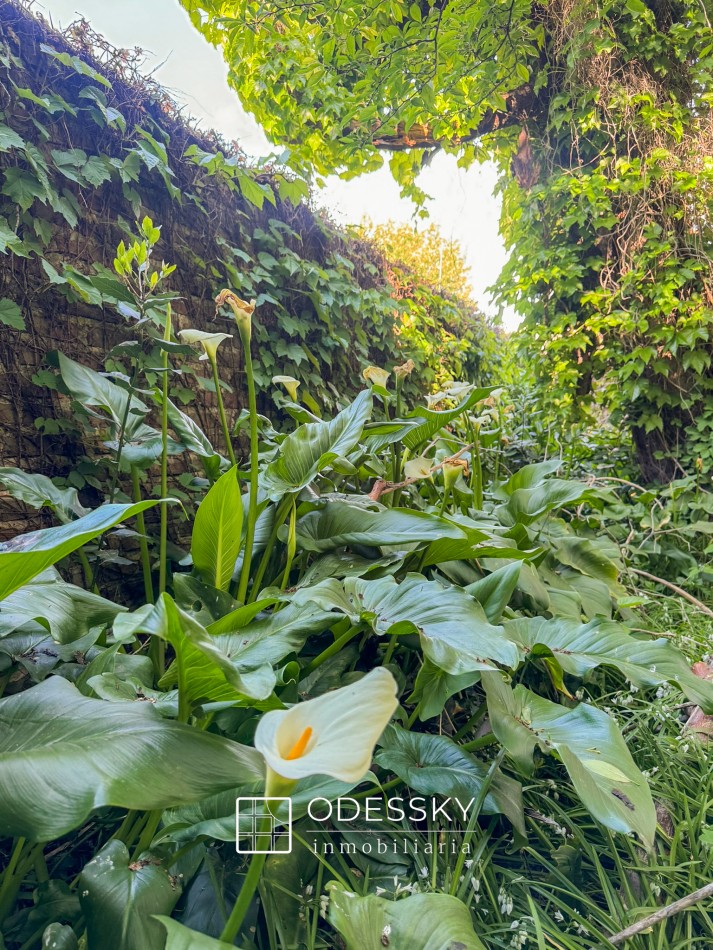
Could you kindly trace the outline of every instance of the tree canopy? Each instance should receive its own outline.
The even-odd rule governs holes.
[[[489,155],[500,164],[504,197],[502,232],[513,253],[501,279],[501,295],[522,312],[541,378],[559,412],[569,415],[584,411],[591,397],[603,398],[631,428],[646,475],[669,476],[675,455],[713,467],[713,383],[710,376],[713,293],[710,220],[713,201],[713,37],[711,0],[488,0],[296,2],[292,0],[181,0],[199,29],[224,52],[233,86],[275,142],[290,148],[293,167],[349,176],[375,169],[389,156],[390,168],[406,193],[421,201],[417,174],[437,149],[457,154],[461,166]]]

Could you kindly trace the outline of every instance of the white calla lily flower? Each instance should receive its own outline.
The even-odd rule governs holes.
[[[200,358],[201,360],[210,359],[212,363],[216,358],[217,350],[220,343],[227,339],[232,339],[231,334],[221,333],[214,333],[193,329],[185,329],[180,331],[178,335],[185,343],[192,344],[200,343],[204,351]]]
[[[386,388],[388,380],[391,374],[387,371],[375,365],[370,365],[363,371],[362,376],[369,384],[381,386],[382,388]]]
[[[396,680],[386,668],[378,667],[356,682],[295,705],[285,710],[272,710],[265,713],[258,724],[254,741],[255,748],[262,753],[268,767],[267,792],[285,785],[285,779],[291,782],[313,775],[325,775],[350,783],[357,783],[369,770],[375,745],[398,705]]]

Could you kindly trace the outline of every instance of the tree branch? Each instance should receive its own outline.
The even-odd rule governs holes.
[[[713,882],[684,897],[662,908],[625,929],[609,937],[609,944],[617,945],[645,930],[702,900],[713,895]]]
[[[527,83],[505,96],[506,110],[487,110],[476,127],[464,135],[448,141],[456,146],[475,140],[499,129],[525,122],[535,103],[535,96],[531,85]],[[400,122],[395,133],[375,135],[371,143],[378,149],[390,151],[399,151],[411,149],[438,149],[444,142],[435,138],[429,125],[414,125],[407,129]]]

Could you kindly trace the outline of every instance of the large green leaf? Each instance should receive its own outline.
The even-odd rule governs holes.
[[[424,795],[436,795],[444,799],[453,799],[448,812],[458,823],[465,827],[488,774],[489,766],[463,750],[449,737],[431,734],[410,732],[394,724],[389,724],[379,742],[380,749],[374,758],[378,764],[394,773],[405,782],[408,787]],[[522,798],[522,789],[519,783],[496,770],[481,809],[482,814],[505,814],[521,835],[526,836]]]
[[[70,523],[21,535],[0,545],[0,600],[6,597],[43,571],[118,523],[157,504],[156,500],[148,500],[135,504],[107,504]]]
[[[333,502],[326,505],[320,510],[311,512],[299,520],[297,527],[297,545],[305,550],[321,552],[348,545],[358,544],[376,546],[400,545],[451,538],[464,543],[470,538],[466,530],[446,518],[420,511],[398,508],[374,510],[341,502]],[[472,543],[485,539],[487,535],[481,533],[473,536]]]
[[[88,510],[79,503],[77,488],[59,488],[45,475],[27,473],[12,467],[1,467],[0,472],[0,485],[14,497],[37,509],[47,506],[53,509],[61,521],[66,522],[86,514]]]
[[[334,619],[327,612],[311,605],[300,607],[290,604],[273,615],[256,620],[232,633],[212,635],[192,617],[176,605],[167,594],[163,594],[154,609],[138,611],[130,631],[150,633],[170,641],[176,653],[176,658],[161,682],[162,687],[176,683],[191,705],[210,700],[237,699],[244,696],[258,700],[267,699],[275,686],[276,678],[272,667],[290,653],[300,649],[309,635],[324,630]],[[121,631],[127,633],[130,621],[122,618]]]
[[[417,675],[414,685],[414,689],[409,701],[413,703],[418,703],[418,714],[420,722],[441,714],[447,701],[451,696],[468,688],[478,682],[480,678],[480,673],[476,671],[457,675],[450,674],[438,668],[429,659],[425,659]]]
[[[58,356],[61,375],[72,396],[86,408],[101,408],[109,415],[118,432],[126,417],[125,438],[133,441],[145,427],[143,421],[148,412],[148,408],[136,395],[131,395],[124,389],[99,373],[68,358],[60,352]]]
[[[231,950],[234,946],[191,929],[165,916],[157,916],[156,919],[162,924],[166,931],[165,950]]]
[[[401,420],[396,420],[388,425],[388,431],[371,435],[367,433],[369,446],[375,451],[389,444],[400,441],[410,450],[414,450],[424,442],[431,439],[436,433],[490,394],[496,387],[486,387],[473,390],[454,407],[444,410],[433,410],[424,406],[418,406]],[[395,427],[398,422],[402,423],[400,428]]]
[[[381,950],[385,946],[398,950],[480,950],[487,950],[475,933],[467,907],[456,898],[444,893],[416,894],[400,900],[387,900],[372,894],[361,896],[334,883],[330,885],[329,921],[344,939],[346,950]]]
[[[424,654],[435,666],[455,675],[494,668],[494,661],[512,668],[517,664],[517,649],[503,635],[502,628],[490,624],[479,605],[462,588],[444,587],[417,574],[410,574],[399,585],[391,576],[372,581],[350,578],[345,580],[344,589],[355,604],[360,615],[368,619],[376,633],[381,635],[418,633]]]
[[[78,950],[78,939],[72,927],[56,922],[49,925],[45,930],[42,937],[42,950]]]
[[[297,492],[310,483],[316,475],[338,457],[347,455],[357,444],[372,408],[372,398],[370,392],[362,391],[356,399],[333,419],[327,422],[305,423],[285,438],[280,447],[278,456],[262,473],[261,484],[272,500],[279,500],[284,494]]]
[[[83,868],[79,882],[80,901],[86,922],[87,950],[139,950],[164,950],[165,940],[164,928],[154,915],[170,914],[182,893],[182,880],[177,876],[172,878],[158,860],[150,854],[139,855],[138,860],[132,861],[125,843],[113,839]]]
[[[240,549],[243,517],[243,506],[236,465],[220,477],[210,489],[198,507],[192,533],[191,550],[194,566],[208,583],[221,590],[228,590]]]
[[[498,508],[497,512],[503,524],[508,525],[521,524],[528,525],[552,511],[569,504],[579,503],[587,496],[588,490],[581,481],[553,479],[536,488],[519,490],[511,496],[506,504]]]
[[[54,576],[44,575],[0,601],[0,638],[31,621],[36,621],[49,630],[54,640],[61,644],[68,644],[85,636],[91,627],[110,623],[118,614],[126,609],[102,597],[77,586],[66,583]]]
[[[505,634],[522,648],[522,654],[555,661],[564,672],[583,678],[591,670],[602,665],[616,667],[636,686],[649,686],[667,682],[676,682],[690,699],[709,712],[713,712],[713,682],[696,677],[685,658],[668,639],[641,639],[633,635],[622,625],[614,622],[597,620],[584,624],[569,620],[534,617],[516,619],[505,624]]]
[[[222,648],[217,637],[212,636],[196,619],[178,607],[168,594],[163,592],[155,606],[146,605],[128,617],[123,617],[115,626],[122,638],[144,632],[168,641],[174,649],[175,659],[161,682],[162,686],[178,685],[181,696],[190,707],[206,699],[236,699],[244,695],[256,699],[265,699],[272,691],[276,679],[270,665],[265,662],[241,668]]]
[[[480,603],[488,619],[494,623],[498,622],[514,591],[517,586],[522,568],[521,562],[514,561],[498,569],[466,587],[466,591]]]
[[[484,673],[481,678],[487,694],[489,716],[493,732],[514,759],[527,774],[532,773],[532,755],[536,745],[547,751],[555,751],[561,758],[584,805],[598,821],[618,832],[637,832],[647,847],[652,845],[656,827],[656,814],[650,791],[644,777],[636,766],[614,720],[601,710],[584,703],[572,708],[565,707],[538,696],[519,684],[513,691],[504,681],[501,673]]]
[[[206,435],[192,418],[175,405],[171,400],[167,400],[168,421],[181,444],[189,451],[197,455],[202,459],[207,474],[212,479],[217,477],[223,460],[222,456],[216,452]]]
[[[0,701],[0,836],[20,836],[39,841],[50,841],[78,827],[95,808],[110,805],[140,810],[160,809],[196,801],[262,775],[262,757],[254,750],[222,738],[160,717],[149,704],[111,703],[87,698],[63,678],[53,677],[24,692]]]

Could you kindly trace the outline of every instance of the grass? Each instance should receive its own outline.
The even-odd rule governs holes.
[[[481,899],[470,901],[482,923],[479,934],[489,947],[579,950],[610,946],[607,937],[713,881],[713,769],[710,749],[683,730],[682,695],[674,689],[631,691],[621,687],[607,694],[596,693],[616,716],[638,766],[648,775],[660,819],[655,850],[648,856],[633,837],[612,833],[592,820],[569,790],[568,784],[549,760],[538,775],[549,775],[549,781],[535,783],[524,791],[530,841],[524,851],[508,853],[507,840],[495,839],[479,863],[468,868],[463,886]],[[712,946],[713,912],[709,901],[699,903],[623,944],[626,950],[703,950]],[[646,608],[646,627],[673,636],[692,662],[713,651],[713,622],[687,605],[668,597]]]

